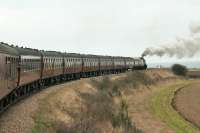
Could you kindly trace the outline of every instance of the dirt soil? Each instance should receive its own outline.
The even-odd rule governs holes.
[[[198,82],[180,90],[179,93],[178,91],[174,100],[176,109],[177,109],[180,114],[185,117],[185,118],[196,126],[200,128],[200,81],[198,81]]]
[[[82,80],[70,82],[64,84],[51,87],[24,100],[13,106],[6,111],[0,118],[0,133],[26,133],[33,132],[30,130],[34,127],[34,123],[33,114],[38,110],[41,100],[53,93],[56,93],[58,99],[54,99],[55,103],[51,103],[53,104],[59,105],[61,109],[69,109],[78,110],[81,103],[81,99],[78,95],[78,92],[84,92],[95,93],[96,90],[89,84],[88,79],[82,79]],[[141,87],[137,89],[124,91],[123,95],[126,97],[128,102],[130,115],[132,120],[137,127],[145,132],[150,133],[158,133],[162,132],[169,133],[174,132],[161,121],[152,116],[146,109],[146,101],[148,98],[150,96],[160,88],[159,86],[161,85],[163,86],[172,83],[177,80],[173,74],[166,70],[150,70],[145,73],[157,80],[157,84],[153,86],[149,86],[141,85]],[[61,121],[66,124],[70,124],[73,120],[70,115],[63,114],[63,110],[55,109],[51,118]],[[105,132],[111,132],[110,128],[113,126],[107,123],[102,124],[104,125],[100,124],[100,125]],[[120,75],[110,75],[113,80],[121,78],[124,78],[125,74]],[[59,90],[62,93],[57,93]]]
[[[198,70],[191,70],[189,71],[188,71],[187,75],[192,78],[200,78],[200,71]]]

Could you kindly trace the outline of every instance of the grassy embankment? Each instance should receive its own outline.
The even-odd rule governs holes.
[[[143,72],[131,72],[133,73],[128,73],[125,77],[113,80],[109,77],[105,76],[101,78],[95,78],[90,79],[88,83],[85,83],[86,85],[74,87],[80,89],[73,90],[78,99],[82,99],[72,105],[77,105],[76,109],[72,106],[67,107],[66,104],[72,99],[67,99],[65,95],[69,92],[67,89],[52,93],[48,96],[42,99],[38,110],[34,116],[35,125],[32,130],[33,133],[52,132],[58,132],[62,133],[67,132],[74,132],[72,133],[85,132],[90,133],[94,132],[98,133],[105,132],[109,132],[124,133],[122,132],[131,133],[141,133],[141,131],[135,127],[131,120],[129,116],[128,107],[126,99],[121,94],[124,88],[136,89],[139,85],[144,84],[149,85],[155,82],[147,75]],[[59,119],[57,114],[61,115],[64,117],[71,117],[71,123],[64,122]],[[91,86],[96,89],[93,93],[91,89],[88,90],[84,87]],[[105,131],[106,127],[109,130]],[[55,112],[59,112],[56,114]],[[64,99],[65,100],[59,100]]]
[[[33,133],[52,132],[58,132],[63,133],[68,131],[69,132],[97,132],[97,133],[119,131],[121,128],[121,132],[127,131],[131,133],[138,132],[143,132],[137,129],[129,116],[128,107],[127,103],[126,98],[123,97],[122,93],[124,89],[137,89],[141,85],[148,86],[154,84],[159,81],[166,78],[159,75],[152,74],[152,77],[148,75],[144,72],[134,72],[128,74],[122,78],[112,80],[110,77],[106,77],[90,79],[88,84],[87,82],[85,86],[77,86],[74,88],[82,88],[76,90],[72,89],[77,96],[81,100],[75,103],[76,107],[71,106],[66,106],[66,104],[71,102],[71,99],[65,98],[65,94],[69,93],[70,88],[59,91],[55,93],[52,93],[48,96],[42,99],[38,110],[34,115],[34,121],[35,125],[32,130]],[[171,104],[175,91],[189,83],[189,80],[187,83],[183,82],[179,83],[174,83],[174,86],[169,86],[165,88],[161,88],[159,91],[153,92],[153,96],[147,99],[147,103],[148,109],[151,113],[159,118],[170,127],[174,129],[179,133],[198,133],[199,131],[195,127],[185,120],[172,108]],[[71,118],[69,123],[61,121],[57,114],[63,116],[60,118],[65,118],[66,116]],[[91,86],[96,90],[91,93],[92,89],[86,89],[87,86]],[[107,129],[114,129],[112,130],[105,130]],[[116,104],[116,98],[118,102]],[[55,112],[60,112],[56,114]]]
[[[170,128],[172,128],[178,133],[200,133],[200,131],[190,123],[188,122],[181,116],[175,111],[171,104],[175,93],[178,89],[189,84],[192,82],[187,81],[189,82],[185,82],[177,83],[171,86],[169,86],[160,90],[160,91],[154,94],[148,102],[147,100],[149,110],[157,117],[167,124]]]

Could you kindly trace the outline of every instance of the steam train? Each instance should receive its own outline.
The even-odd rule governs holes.
[[[59,83],[66,81],[78,79],[86,77],[97,76],[107,74],[111,74],[123,72],[130,70],[146,69],[147,67],[146,63],[144,58],[118,57],[109,56],[91,55],[80,54],[72,53],[64,53],[53,51],[43,51],[35,49],[25,48],[9,45],[5,43],[1,42],[0,45],[0,112],[2,112],[12,104],[21,99],[33,93],[51,85]]]

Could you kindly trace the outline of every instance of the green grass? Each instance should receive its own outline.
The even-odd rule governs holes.
[[[188,84],[189,83],[177,83],[174,85],[172,85],[162,89],[158,92],[153,95],[148,103],[148,106],[151,111],[154,115],[160,119],[165,123],[171,128],[175,130],[178,133],[200,133],[200,130],[195,127],[190,123],[188,122],[181,116],[175,111],[171,104],[174,96],[174,94],[179,88],[184,86]]]
[[[193,68],[189,69],[189,71],[199,71],[200,69],[200,68]]]
[[[50,93],[49,95],[40,101],[39,109],[38,110],[33,116],[34,123],[34,127],[32,129],[32,133],[41,133],[50,132],[54,132],[53,125],[51,121],[52,120],[49,120],[47,116],[48,112],[50,109],[50,103],[49,105],[50,98],[51,98],[57,94],[58,93]]]

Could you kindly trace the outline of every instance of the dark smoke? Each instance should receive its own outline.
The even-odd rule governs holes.
[[[190,26],[191,35],[187,38],[182,38],[176,39],[174,43],[167,44],[159,47],[160,48],[148,48],[143,52],[142,57],[147,56],[154,56],[154,55],[162,57],[162,56],[166,55],[170,57],[172,57],[176,56],[178,58],[188,57],[192,57],[196,55],[198,53],[200,53],[200,24],[198,25],[193,24],[193,25]]]

